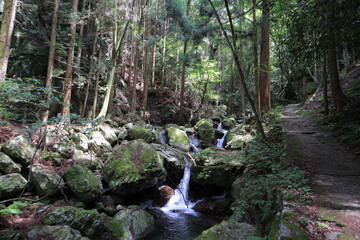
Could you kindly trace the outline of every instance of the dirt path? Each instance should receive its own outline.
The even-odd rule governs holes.
[[[341,232],[338,230],[328,231],[325,236],[328,240],[351,240],[353,239],[360,240],[360,157],[355,155],[348,149],[338,144],[335,138],[328,134],[321,131],[320,126],[314,121],[309,119],[298,113],[298,105],[289,105],[283,109],[283,125],[288,146],[288,156],[290,161],[309,172],[315,185],[315,193],[319,198],[318,204],[320,217],[324,220],[335,222],[341,227]]]

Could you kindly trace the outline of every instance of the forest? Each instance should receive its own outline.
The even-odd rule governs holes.
[[[0,240],[21,239],[130,239],[169,240],[242,239],[246,240],[287,239],[360,239],[360,2],[356,0],[68,0],[0,0],[1,23],[0,30]]]

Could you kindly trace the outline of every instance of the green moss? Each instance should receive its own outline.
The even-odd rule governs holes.
[[[130,129],[129,128],[128,134],[128,138],[131,140],[142,139],[147,142],[150,143],[156,141],[156,134],[152,131],[144,127],[140,126],[137,126]]]
[[[167,127],[166,130],[167,135],[169,139],[169,144],[174,147],[177,148],[178,148],[184,151],[189,151],[190,149],[190,141],[186,133],[183,131],[175,127]]]
[[[210,143],[214,143],[215,139],[215,130],[211,121],[206,119],[200,119],[195,126],[195,128],[197,132],[197,134],[202,141]]]

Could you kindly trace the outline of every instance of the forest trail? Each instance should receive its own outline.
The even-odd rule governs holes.
[[[318,200],[317,202],[320,217],[326,221],[337,223],[342,228],[334,229],[328,229],[325,235],[326,239],[333,240],[341,239],[352,240],[360,240],[360,157],[354,154],[348,149],[336,142],[336,138],[325,132],[321,131],[321,126],[313,120],[307,118],[299,113],[299,105],[292,104],[285,107],[283,111],[283,127],[286,135],[287,151],[288,161],[310,173],[310,177],[315,185],[314,190]]]

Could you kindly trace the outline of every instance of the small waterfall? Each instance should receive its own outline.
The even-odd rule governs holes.
[[[168,139],[165,131],[164,130],[160,132],[159,136],[161,143],[166,144],[168,143]]]
[[[191,173],[190,169],[192,164],[187,157],[183,157],[186,162],[183,178],[175,191],[174,195],[173,195],[165,206],[161,208],[162,211],[171,216],[177,217],[178,213],[185,213],[193,215],[198,215],[195,211],[191,209],[197,202],[194,203],[189,201],[188,196],[190,177]]]
[[[224,129],[223,128],[221,121],[217,128],[217,130],[218,130],[224,133],[223,137],[219,139],[217,139],[217,146],[218,148],[222,148],[224,147],[224,143],[227,133],[228,132]]]
[[[198,154],[200,151],[199,146],[200,148],[200,143],[198,138],[194,135],[191,135],[189,138],[191,147],[193,152],[196,154]]]

